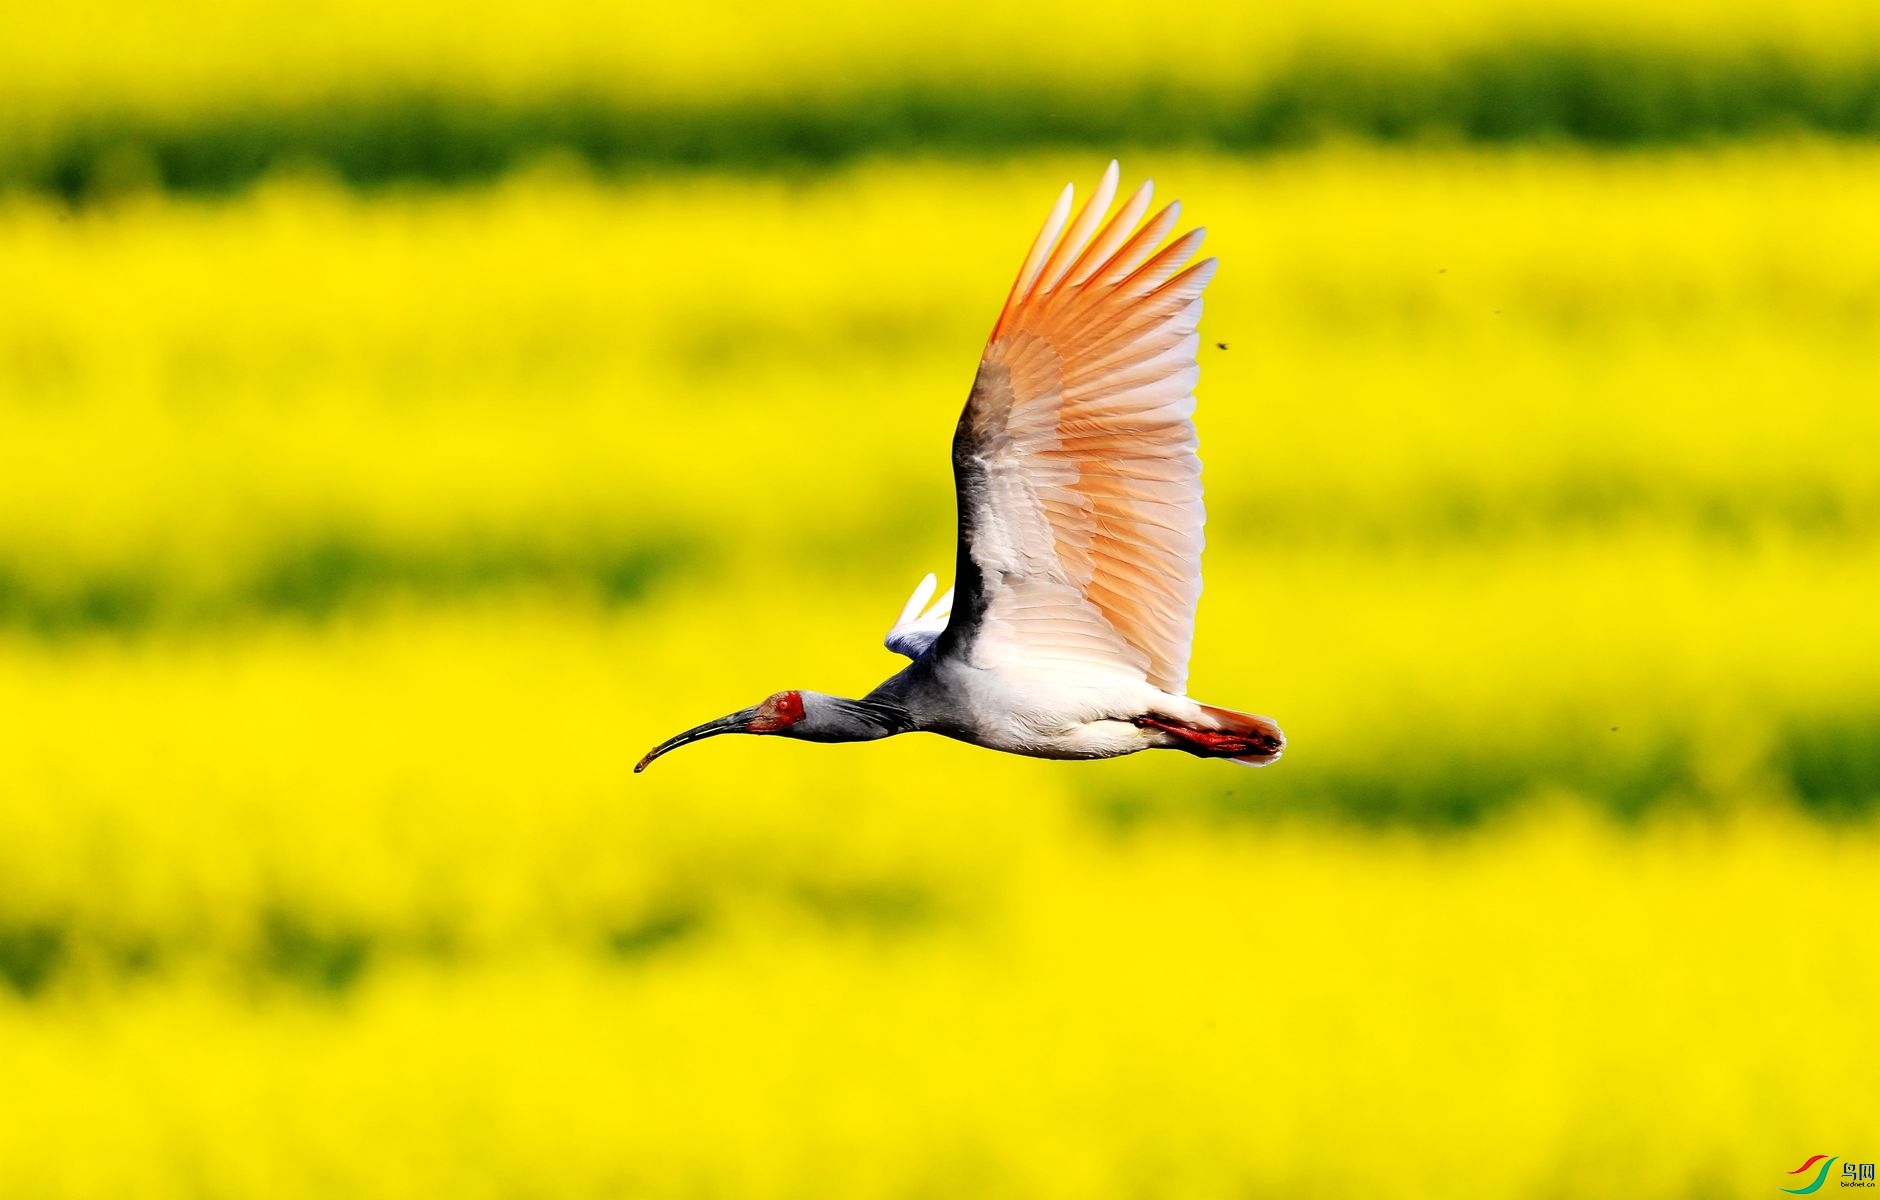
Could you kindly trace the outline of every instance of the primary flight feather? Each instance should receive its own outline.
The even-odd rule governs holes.
[[[1193,422],[1202,295],[1218,264],[1213,257],[1190,264],[1204,233],[1196,228],[1165,242],[1180,217],[1177,203],[1148,216],[1153,188],[1146,181],[1113,213],[1119,170],[1113,161],[1092,197],[1072,219],[1073,190],[1067,185],[1027,255],[986,347],[951,448],[960,519],[954,586],[936,602],[936,578],[924,578],[885,640],[911,664],[858,701],[807,691],[782,691],[755,706],[683,732],[649,751],[635,771],[678,746],[722,733],[774,734],[810,741],[843,742],[925,730],[998,750],[1044,758],[1101,759],[1159,747],[1259,766],[1279,758],[1284,736],[1268,718],[1200,704],[1185,695],[1200,577],[1205,515]]]

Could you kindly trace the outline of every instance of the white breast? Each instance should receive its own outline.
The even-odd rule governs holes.
[[[1134,716],[1161,708],[1172,699],[1141,679],[1093,676],[1052,678],[974,667],[962,662],[949,662],[940,666],[941,683],[951,694],[962,726],[934,730],[988,748],[1042,758],[1085,759],[1116,757],[1160,745],[1163,734],[1133,724]]]

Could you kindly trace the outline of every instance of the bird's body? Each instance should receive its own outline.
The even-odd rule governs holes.
[[[931,732],[991,749],[1046,759],[1089,759],[1114,757],[1154,748],[1197,749],[1206,739],[1184,738],[1166,727],[1233,739],[1231,714],[1167,692],[1143,680],[1094,672],[1037,676],[1025,671],[973,665],[969,656],[928,653],[876,688],[860,701],[890,714],[905,714],[903,732]]]
[[[901,708],[909,714],[913,730],[935,733],[991,749],[1041,758],[1064,759],[1105,758],[1134,752],[1156,744],[1153,731],[1133,723],[1134,717],[1161,703],[1182,702],[1144,684],[1098,682],[1078,686],[1042,685],[1009,672],[972,666],[958,657],[919,660],[875,689],[865,700]]]
[[[1201,297],[1216,260],[1186,265],[1202,238],[1195,229],[1162,246],[1179,213],[1172,204],[1144,222],[1151,188],[1146,183],[1107,221],[1118,173],[1112,162],[1096,195],[1066,230],[1072,191],[1067,187],[1029,254],[987,346],[952,444],[959,520],[955,589],[933,604],[934,577],[923,580],[885,640],[911,664],[859,701],[796,690],[679,735],[651,751],[635,770],[678,745],[725,732],[768,733],[815,741],[859,741],[924,730],[996,750],[1054,760],[1108,758],[1160,747],[1261,766],[1278,758],[1285,739],[1268,719],[1202,704],[1184,695],[1200,576],[1203,510],[1193,413]]]

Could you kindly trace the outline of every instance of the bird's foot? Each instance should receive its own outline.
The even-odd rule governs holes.
[[[1277,755],[1284,745],[1283,740],[1261,730],[1234,732],[1195,728],[1150,713],[1133,719],[1136,726],[1159,730],[1169,735],[1176,742],[1172,747],[1200,757],[1234,759]]]

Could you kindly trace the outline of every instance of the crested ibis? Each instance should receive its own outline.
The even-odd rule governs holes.
[[[1112,161],[1090,201],[1071,219],[1073,189],[1067,185],[1032,245],[990,336],[951,445],[959,517],[954,587],[936,600],[934,575],[923,578],[884,641],[911,663],[859,700],[794,689],[681,733],[648,751],[635,772],[677,747],[726,733],[764,734],[820,742],[866,741],[921,730],[1001,751],[1049,759],[1098,759],[1163,748],[1260,767],[1277,760],[1286,742],[1268,718],[1199,703],[1185,695],[1203,546],[1204,511],[1193,413],[1202,294],[1218,265],[1213,257],[1189,264],[1205,232],[1198,227],[1162,244],[1180,217],[1173,202],[1146,219],[1153,187],[1145,181],[1112,216],[1119,171]]]

